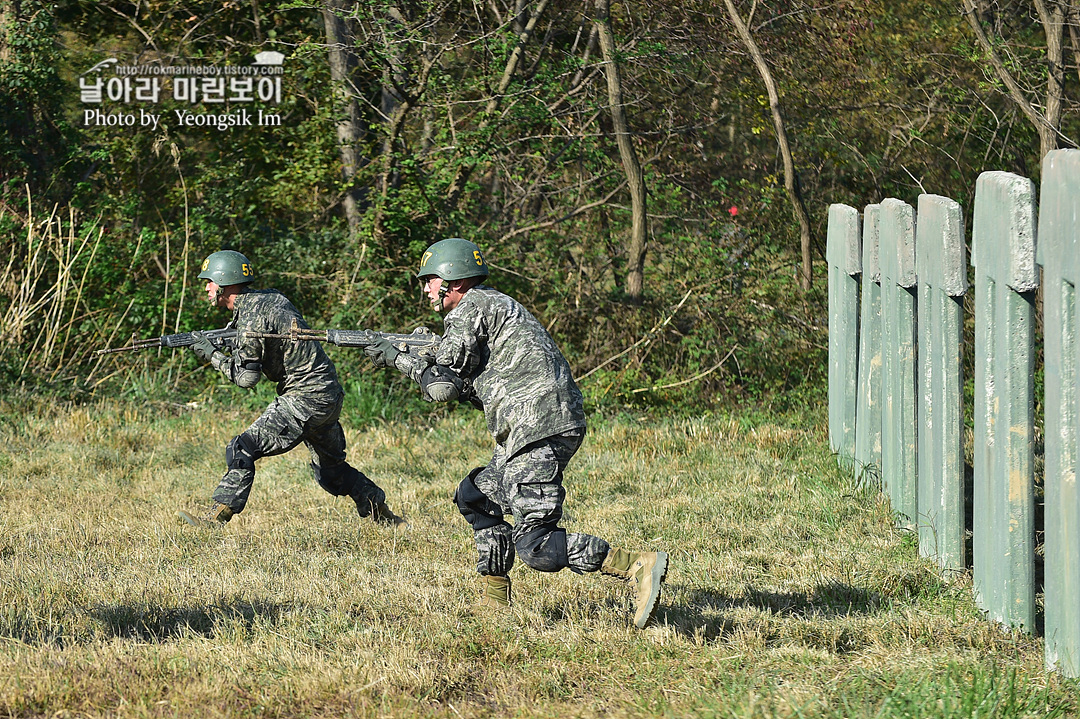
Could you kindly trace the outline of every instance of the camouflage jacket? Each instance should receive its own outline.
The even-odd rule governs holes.
[[[467,291],[458,305],[444,317],[445,331],[434,361],[451,369],[463,378],[469,380],[484,410],[489,430],[496,441],[510,456],[532,442],[586,426],[582,396],[573,379],[567,362],[544,327],[517,301],[485,285],[479,285]],[[395,364],[418,383],[429,362],[424,358],[402,353]]]
[[[299,312],[284,295],[274,289],[263,290],[251,290],[236,297],[231,325],[238,331],[238,343],[231,353],[215,352],[212,359],[213,366],[232,382],[244,388],[251,388],[260,380],[260,374],[277,383],[277,395],[303,395],[312,399],[335,400],[343,394],[333,363],[319,342],[296,342],[280,339],[259,339],[243,337],[247,331],[277,334],[287,333],[295,320],[301,328],[309,327]]]

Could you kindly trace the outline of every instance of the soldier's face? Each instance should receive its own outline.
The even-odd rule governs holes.
[[[238,285],[220,286],[213,282],[208,280],[205,287],[206,295],[208,303],[213,307],[220,307],[232,310],[234,306],[234,299],[238,292]]]
[[[472,278],[459,279],[450,281],[445,280],[436,276],[425,276],[424,281],[424,290],[436,312],[449,312],[457,307],[469,289],[476,284],[476,280]]]
[[[205,287],[206,294],[208,303],[213,307],[219,306],[220,290],[222,288],[212,281],[207,280]]]
[[[428,276],[424,278],[424,290],[436,312],[449,312],[457,306],[470,286],[467,280],[461,280],[447,281],[436,276]]]
[[[424,291],[428,298],[431,305],[436,312],[448,311],[453,308],[446,305],[446,298],[440,295],[444,281],[440,278],[436,276],[428,276],[424,278]]]

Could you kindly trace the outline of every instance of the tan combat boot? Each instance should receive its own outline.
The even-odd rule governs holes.
[[[661,590],[661,585],[667,575],[668,555],[663,552],[631,552],[618,548],[610,548],[601,568],[602,573],[625,579],[636,594],[634,623],[639,629],[645,627],[655,613]]]
[[[505,609],[511,605],[511,580],[507,577],[484,575],[482,579],[482,588],[478,606],[497,609]]]
[[[177,510],[178,518],[197,528],[214,530],[220,528],[234,516],[234,512],[227,506],[217,502],[212,502],[207,510],[197,514],[192,514],[184,510]]]

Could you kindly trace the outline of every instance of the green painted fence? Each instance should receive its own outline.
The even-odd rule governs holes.
[[[1049,152],[1044,161],[1039,212],[1032,181],[1005,172],[988,172],[978,177],[971,235],[975,317],[971,556],[964,551],[962,346],[963,300],[967,289],[961,208],[948,198],[924,194],[918,200],[918,223],[912,206],[893,198],[863,208],[860,272],[851,271],[853,209],[841,206],[830,207],[829,246],[846,247],[845,254],[830,255],[830,280],[844,289],[829,300],[846,303],[836,313],[850,318],[853,279],[859,279],[858,323],[830,321],[830,333],[841,330],[849,337],[836,343],[847,364],[835,377],[845,391],[830,392],[830,437],[839,455],[849,440],[854,412],[853,469],[864,482],[878,472],[900,526],[918,531],[920,552],[948,570],[973,568],[976,600],[989,620],[1028,631],[1036,631],[1034,371],[1038,266],[1042,269],[1045,406],[1044,630],[1047,669],[1080,678],[1080,490],[1075,486],[1080,444],[1080,294],[1080,150]],[[856,397],[849,396],[852,345],[855,350]]]
[[[914,209],[898,199],[888,198],[880,204],[879,237],[879,258],[881,277],[882,390],[883,394],[881,442],[882,452],[881,481],[900,526],[914,529],[917,516],[916,359],[915,330],[916,294]]]
[[[1061,150],[1048,153],[1043,162],[1037,260],[1043,271],[1045,387],[1045,516],[1044,556],[1046,665],[1068,676],[1080,677],[1080,496],[1076,486],[1080,414],[1077,387],[1080,352],[1078,337],[1078,286],[1080,276],[1080,150]]]
[[[828,391],[830,442],[832,451],[836,453],[841,467],[851,469],[854,457],[856,408],[859,311],[859,285],[858,276],[861,272],[859,214],[856,209],[845,205],[835,204],[829,208],[827,250],[829,273],[829,380]]]
[[[977,179],[972,239],[972,264],[975,268],[975,318],[973,559],[976,602],[992,619],[1011,627],[1034,628],[1034,514],[1033,510],[1034,454],[1033,374],[1034,368],[1034,292],[1038,284],[1035,268],[1035,191],[1031,180],[1004,172],[985,172]]]
[[[963,218],[960,206],[951,199],[923,193],[918,199],[916,243],[916,270],[918,281],[918,371],[917,514],[920,555],[936,560],[943,569],[961,571],[965,568],[964,521],[963,404],[962,338],[963,298],[967,290],[967,273]]]
[[[879,234],[880,204],[870,204],[864,209],[862,231],[862,266],[860,304],[858,362],[858,390],[856,400],[856,413],[855,466],[860,485],[879,482],[881,474],[881,405],[882,401],[881,296],[879,258]]]

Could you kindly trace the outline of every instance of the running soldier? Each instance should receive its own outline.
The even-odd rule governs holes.
[[[635,592],[635,625],[642,629],[654,615],[669,559],[664,552],[634,552],[612,547],[601,538],[581,533],[568,533],[559,526],[565,494],[562,472],[583,441],[586,428],[583,398],[572,377],[569,365],[546,330],[519,302],[481,283],[490,272],[482,253],[475,243],[454,237],[432,244],[423,255],[417,275],[435,311],[444,313],[445,332],[434,359],[399,351],[387,340],[378,341],[364,350],[377,367],[393,367],[419,383],[426,399],[433,401],[467,400],[483,410],[496,447],[488,466],[474,469],[460,482],[453,500],[473,529],[482,584],[481,604],[492,608],[511,605],[511,580],[507,577],[517,554],[527,566],[542,572],[557,572],[567,567],[576,573],[600,572],[625,579]],[[513,528],[504,516],[513,516]]]
[[[211,499],[210,507],[190,513],[179,509],[178,517],[199,528],[218,528],[246,507],[254,479],[256,459],[288,452],[302,442],[309,448],[314,476],[321,487],[334,496],[351,496],[361,518],[370,517],[379,524],[392,525],[404,523],[385,504],[385,492],[346,461],[345,438],[339,419],[345,394],[330,360],[319,342],[294,342],[283,339],[257,339],[244,337],[244,332],[286,334],[296,322],[301,329],[308,326],[296,308],[278,290],[254,290],[248,286],[256,279],[252,264],[241,253],[228,250],[212,253],[203,263],[199,278],[206,280],[207,301],[213,306],[233,311],[230,327],[237,329],[236,346],[229,354],[217,348],[199,332],[192,351],[233,383],[244,389],[253,388],[263,375],[277,383],[277,397],[251,426],[230,441],[225,452],[227,469]]]

